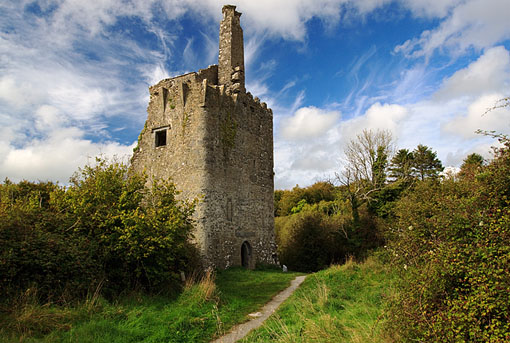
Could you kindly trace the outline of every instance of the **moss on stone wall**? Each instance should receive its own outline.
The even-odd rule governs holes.
[[[138,137],[138,139],[136,147],[133,148],[133,153],[139,150],[140,143],[143,135],[146,132],[147,128],[147,120],[144,125],[144,127],[140,133]]]
[[[181,124],[182,126],[182,136],[184,137],[186,129],[189,124],[190,120],[190,114],[184,111]]]
[[[221,124],[221,140],[224,150],[228,150],[232,149],[235,145],[235,140],[237,132],[238,124],[232,116],[230,112],[228,112],[225,118]]]
[[[170,96],[167,101],[169,106],[172,110],[175,109],[176,106],[175,105],[172,98]]]

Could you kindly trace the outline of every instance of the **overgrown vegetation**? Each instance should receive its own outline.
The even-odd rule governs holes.
[[[279,257],[281,262],[293,269],[307,272],[320,270],[333,263],[342,263],[350,256],[360,259],[364,258],[374,249],[384,245],[388,224],[394,216],[394,207],[402,195],[416,183],[432,179],[437,180],[443,168],[435,153],[428,147],[420,144],[413,152],[403,149],[392,155],[393,147],[391,134],[386,131],[364,131],[348,145],[346,156],[347,168],[336,176],[337,186],[330,182],[319,182],[306,188],[295,187],[291,190],[275,190],[275,223]]]
[[[276,191],[275,196],[275,219],[280,260],[291,268],[307,271],[315,271],[337,262],[343,262],[348,255],[362,258],[375,248],[384,245],[393,269],[398,272],[401,281],[391,303],[387,327],[394,341],[458,342],[510,342],[510,270],[510,140],[506,136],[487,133],[500,139],[501,148],[495,149],[494,159],[487,163],[480,155],[472,154],[466,157],[459,173],[440,175],[443,168],[435,153],[428,147],[420,145],[413,151],[402,149],[391,155],[387,139],[377,138],[378,133],[365,132],[357,138],[359,142],[351,145],[349,167],[343,175],[338,175],[339,186],[322,182],[304,189],[297,187],[290,191]]]
[[[13,300],[28,291],[42,303],[50,301],[60,303],[81,299],[97,290],[106,296],[111,296],[133,289],[141,288],[150,291],[157,291],[174,287],[181,271],[189,270],[194,260],[194,247],[188,244],[192,229],[191,216],[195,204],[177,201],[175,186],[168,182],[155,182],[151,188],[145,188],[145,178],[134,175],[129,177],[127,167],[119,163],[109,163],[104,160],[97,160],[95,166],[86,166],[73,176],[68,187],[62,187],[51,182],[41,183],[22,182],[15,184],[7,180],[0,186],[0,247],[0,286],[2,303],[8,304]]]
[[[501,147],[495,150],[493,161],[486,161],[478,154],[467,155],[458,174],[441,174],[443,166],[431,148],[420,144],[413,150],[394,148],[391,135],[385,131],[363,131],[348,147],[346,157],[347,167],[330,182],[320,182],[308,187],[274,192],[275,222],[279,259],[292,270],[317,271],[333,264],[347,262],[344,267],[334,267],[310,277],[296,296],[265,329],[254,334],[247,340],[291,342],[369,341],[408,342],[510,342],[510,206],[510,138],[491,132],[483,133],[500,139]],[[196,285],[188,284],[175,300],[168,291],[179,287],[179,272],[197,270],[196,252],[190,242],[194,203],[177,202],[175,186],[167,182],[156,182],[148,189],[144,177],[128,175],[126,165],[98,160],[96,165],[82,168],[65,188],[53,183],[11,182],[7,179],[0,186],[0,313],[3,325],[1,335],[7,340],[107,342],[154,341],[205,341],[219,335],[257,309],[295,276],[274,271],[259,274],[241,269],[220,272],[215,284],[209,276]],[[387,263],[383,265],[370,257],[375,248]],[[353,263],[350,256],[359,261],[369,257],[364,264]]]
[[[140,292],[134,292],[118,297],[113,301],[106,300],[97,294],[80,303],[42,306],[36,302],[31,301],[28,294],[10,314],[2,313],[2,326],[0,330],[0,342],[22,341],[27,342],[92,342],[96,343],[131,342],[206,342],[225,333],[234,325],[247,319],[247,314],[257,310],[279,291],[289,286],[290,282],[298,274],[292,273],[283,273],[277,269],[251,271],[241,268],[234,268],[214,274],[208,274],[197,280],[189,278],[183,290],[178,296],[158,295],[150,295]]]
[[[375,258],[371,257],[361,264],[349,260],[342,266],[336,265],[315,274],[309,275],[305,281],[295,293],[278,309],[276,313],[265,322],[263,326],[248,335],[242,342],[286,342],[290,343],[311,342],[359,342],[377,342],[392,341],[386,335],[384,328],[385,317],[381,315],[383,313],[386,302],[392,291],[392,285],[395,279],[393,272]]]
[[[420,340],[431,342],[510,342],[510,275],[509,271],[510,259],[510,141],[501,136],[504,147],[495,151],[495,159],[487,166],[483,166],[483,159],[472,154],[466,159],[458,176],[447,178],[441,181],[431,180],[415,184],[398,203],[395,209],[395,221],[390,232],[389,248],[391,252],[395,269],[400,271],[402,280],[399,295],[393,300],[391,328],[403,341]]]

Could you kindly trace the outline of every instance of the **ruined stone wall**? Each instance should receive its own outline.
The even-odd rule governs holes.
[[[241,14],[235,10],[235,6],[227,5],[223,7],[223,18],[220,24],[219,57],[218,72],[219,84],[224,85],[233,92],[245,92],[244,55],[243,32],[240,23],[240,18]]]
[[[232,265],[241,265],[241,246],[246,241],[251,248],[250,267],[254,267],[255,262],[275,263],[276,248],[274,235],[273,200],[273,150],[272,111],[248,93],[229,96],[223,93],[223,88],[219,88],[217,92],[210,92],[206,106],[208,129],[206,133],[208,180],[206,195],[206,200],[215,205],[206,207],[207,224],[208,255],[213,257],[215,265],[223,268]]]
[[[133,171],[139,173],[146,173],[150,182],[154,179],[171,179],[176,185],[178,190],[182,192],[180,196],[183,199],[203,198],[207,180],[207,174],[205,161],[207,149],[204,139],[206,134],[206,120],[204,108],[204,84],[208,82],[217,83],[217,66],[212,66],[207,69],[173,78],[163,80],[149,88],[150,96],[149,104],[147,109],[148,117],[143,130],[140,134],[138,145],[131,161]],[[197,208],[195,214],[196,227],[195,238],[200,247],[206,245],[202,228],[205,219],[203,202]],[[166,144],[156,147],[156,135],[161,132],[166,132]]]
[[[197,72],[163,80],[149,88],[150,96],[147,121],[139,139],[139,144],[132,158],[132,171],[140,173],[145,172],[149,177],[149,182],[158,178],[173,180],[183,199],[199,198],[195,214],[195,239],[200,249],[205,265],[224,268],[234,265],[244,265],[252,269],[257,262],[266,263],[277,263],[273,212],[273,151],[272,112],[266,105],[245,91],[244,75],[243,39],[239,19],[241,14],[235,11],[235,6],[224,6],[220,31],[220,43],[219,64]]]

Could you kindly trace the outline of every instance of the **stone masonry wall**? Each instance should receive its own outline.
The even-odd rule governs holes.
[[[195,239],[200,249],[205,265],[221,268],[237,265],[253,268],[257,262],[277,263],[273,212],[273,149],[272,110],[244,90],[244,66],[242,30],[239,21],[240,15],[233,6],[224,6],[220,32],[220,45],[219,64],[197,72],[163,80],[149,88],[150,96],[147,121],[139,139],[139,144],[132,158],[132,170],[139,173],[144,172],[150,177],[149,182],[157,178],[170,178],[182,192],[180,196],[187,199],[199,198],[195,216]]]
[[[154,179],[171,179],[176,185],[182,199],[203,199],[207,181],[207,173],[205,161],[207,151],[204,139],[206,130],[206,120],[203,106],[204,98],[204,79],[206,83],[208,78],[213,82],[217,81],[217,66],[212,66],[207,69],[173,78],[163,80],[149,88],[150,98],[147,111],[148,117],[143,130],[140,134],[138,147],[133,156],[131,163],[132,170],[138,173],[146,173],[149,177],[149,183]],[[204,213],[205,206],[202,202],[197,208],[194,217],[196,224],[195,240],[201,247],[206,244],[202,227],[205,220]],[[156,133],[162,131],[166,132],[166,144],[156,148]]]
[[[243,32],[240,23],[240,18],[241,14],[235,10],[235,6],[227,5],[223,7],[223,18],[220,24],[219,63],[219,84],[225,85],[226,87],[234,92],[245,92],[244,56]]]
[[[240,250],[243,242],[248,242],[252,249],[251,268],[255,262],[275,263],[276,248],[274,235],[273,198],[273,151],[272,128],[272,112],[248,93],[231,96],[223,94],[221,87],[218,92],[209,92],[207,111],[208,129],[206,133],[207,151],[208,180],[206,200],[216,204],[216,206],[209,206],[206,211],[207,222],[208,255],[214,256],[215,264],[222,267],[233,265],[241,265],[241,255]]]

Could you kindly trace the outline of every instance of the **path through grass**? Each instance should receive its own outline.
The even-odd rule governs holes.
[[[15,313],[0,313],[9,325],[0,329],[0,342],[109,342],[206,342],[227,332],[233,325],[247,320],[247,314],[259,309],[276,294],[290,285],[290,281],[300,274],[292,273],[283,273],[279,270],[252,271],[241,268],[234,268],[219,272],[215,279],[209,277],[198,284],[188,287],[176,298],[160,296],[150,296],[137,294],[111,303],[101,299],[92,304],[89,302],[77,307],[29,306]]]
[[[356,263],[351,261],[342,266],[333,266],[326,270],[310,275],[296,292],[258,329],[250,333],[242,342],[286,342],[290,343],[311,342],[346,342],[392,342],[385,335],[382,327],[385,298],[392,290],[393,274],[373,257],[362,263]]]

